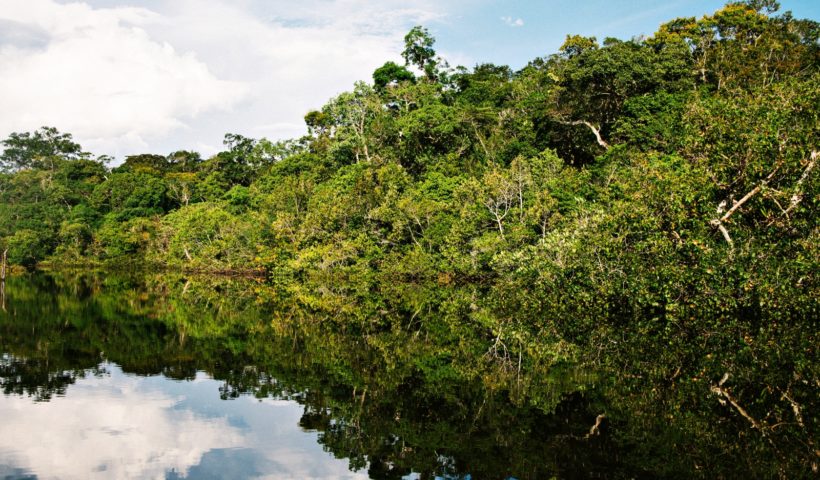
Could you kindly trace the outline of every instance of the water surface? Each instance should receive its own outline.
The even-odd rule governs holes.
[[[544,353],[533,352],[481,329],[475,320],[487,301],[471,289],[401,287],[377,292],[357,286],[313,285],[153,274],[37,274],[9,279],[0,322],[0,478],[19,478],[341,478],[428,479],[649,478],[731,477],[752,472],[761,478],[780,474],[794,460],[798,475],[810,475],[798,456],[772,454],[769,446],[788,447],[780,438],[760,439],[733,411],[710,396],[708,383],[686,378],[660,355],[648,362],[639,349],[627,367],[609,368],[603,359],[594,369],[570,346],[545,342]]]

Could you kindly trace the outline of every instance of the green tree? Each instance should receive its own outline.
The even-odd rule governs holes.
[[[390,60],[374,71],[373,74],[374,85],[377,91],[384,90],[387,86],[401,83],[406,81],[411,82],[415,82],[415,76],[403,66],[400,66]]]
[[[169,206],[166,183],[161,178],[145,173],[114,173],[105,182],[100,184],[95,188],[91,198],[91,203],[102,212],[111,212],[124,220],[140,216],[147,216],[161,214],[167,210]]]
[[[45,259],[52,250],[53,237],[46,235],[41,231],[37,231],[29,229],[19,229],[12,235],[4,239],[5,247],[8,251],[8,261],[13,264],[32,266]]]
[[[13,133],[6,139],[0,142],[4,149],[0,159],[0,170],[11,171],[30,168],[39,169],[53,169],[60,158],[71,160],[87,157],[87,153],[83,152],[81,146],[73,141],[72,136],[66,133],[61,133],[54,127],[42,127],[35,132]]]
[[[401,55],[405,59],[406,65],[413,65],[421,71],[429,81],[434,81],[437,77],[438,62],[436,58],[436,53],[433,47],[436,41],[426,28],[419,26],[415,26],[404,36],[405,48]]]

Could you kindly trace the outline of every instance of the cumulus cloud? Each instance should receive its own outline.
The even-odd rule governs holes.
[[[29,398],[14,396],[3,398],[0,404],[4,435],[0,436],[0,464],[34,472],[38,478],[49,479],[54,478],[77,479],[164,478],[167,471],[175,471],[184,475],[190,467],[198,464],[205,453],[215,448],[230,448],[240,446],[242,439],[239,430],[229,425],[226,418],[203,419],[190,411],[173,409],[178,400],[162,392],[145,390],[145,378],[123,377],[114,382],[109,379],[91,379],[70,387],[68,396],[45,403],[34,403]]]
[[[125,374],[114,364],[104,364],[109,376],[83,378],[68,387],[66,395],[55,397],[50,402],[34,402],[30,398],[14,395],[0,396],[0,417],[3,421],[0,443],[0,475],[25,478],[54,479],[115,479],[232,478],[367,479],[366,472],[349,472],[347,461],[323,451],[316,432],[305,432],[298,424],[304,408],[293,401],[267,399],[261,401],[249,396],[230,401],[217,399],[220,383],[202,373],[192,382],[177,382],[157,377],[141,377]]]
[[[162,14],[169,20],[151,30],[154,34],[186,50],[200,52],[218,75],[250,84],[250,98],[241,106],[242,118],[226,115],[223,128],[233,128],[246,135],[257,136],[261,133],[271,138],[286,138],[305,134],[303,116],[310,108],[318,108],[331,97],[351,88],[356,80],[369,80],[373,70],[388,60],[401,61],[399,54],[403,48],[403,36],[411,25],[439,20],[445,16],[437,3],[428,0],[370,2],[363,0],[307,0],[296,4],[285,0],[236,2],[221,0],[180,0],[167,5]]]
[[[524,25],[524,21],[520,18],[514,18],[510,16],[503,16],[499,18],[508,26],[511,27],[520,27]]]
[[[37,26],[0,18],[0,49],[4,46],[15,47],[21,49],[32,49],[43,48],[48,44],[50,36],[47,31]]]
[[[199,146],[207,155],[217,150],[223,133],[232,132],[272,138],[285,138],[304,134],[303,115],[359,80],[368,80],[373,70],[387,60],[399,60],[404,34],[412,24],[430,24],[447,16],[440,2],[428,0],[370,2],[365,0],[307,0],[297,3],[283,0],[176,0],[172,2],[147,2],[151,9],[131,7],[132,0],[90,0],[86,3],[48,0],[9,0],[0,11],[0,67],[0,136],[49,124],[72,133],[87,148],[98,153],[125,154]]]
[[[147,146],[149,139],[170,134],[203,112],[230,108],[243,98],[247,89],[242,83],[218,79],[195,54],[179,52],[171,44],[151,38],[144,27],[163,20],[160,16],[146,9],[125,7],[96,9],[81,3],[59,4],[49,0],[12,0],[5,3],[0,15],[3,26],[13,26],[0,37],[0,134],[4,136],[13,131],[33,130],[43,125],[51,125],[73,133],[81,139],[135,147]]]

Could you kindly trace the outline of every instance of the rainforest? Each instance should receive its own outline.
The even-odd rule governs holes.
[[[559,52],[534,59],[521,70],[492,64],[453,68],[435,51],[435,40],[424,26],[406,34],[403,65],[391,61],[305,117],[308,135],[283,142],[225,134],[223,151],[206,159],[193,150],[127,156],[121,163],[90,153],[54,126],[9,135],[0,158],[0,250],[3,254],[3,309],[0,313],[0,385],[7,395],[44,397],[69,392],[77,378],[98,374],[100,356],[131,373],[190,380],[200,370],[223,382],[219,395],[294,398],[304,407],[304,428],[319,430],[326,449],[374,478],[436,478],[740,478],[812,478],[820,464],[820,364],[817,357],[820,310],[820,195],[820,23],[781,12],[775,1],[731,2],[709,16],[670,20],[650,36],[625,40],[569,35]]]

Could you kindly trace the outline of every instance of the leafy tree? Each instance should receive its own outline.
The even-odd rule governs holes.
[[[97,186],[92,194],[91,203],[102,212],[111,212],[124,220],[139,216],[146,216],[163,213],[169,206],[166,183],[161,179],[146,173],[113,173],[107,181]]]
[[[14,133],[0,143],[4,149],[0,159],[0,169],[7,171],[12,171],[31,168],[38,169],[55,169],[56,159],[61,158],[74,160],[88,156],[82,149],[80,145],[74,142],[71,135],[66,133],[61,133],[53,127],[43,127],[34,132]]]
[[[151,175],[159,176],[168,171],[171,166],[168,158],[162,155],[148,154],[135,155],[127,156],[124,163],[113,171],[120,172],[145,173]]]
[[[586,52],[599,49],[599,45],[596,37],[585,37],[578,35],[568,35],[559,50],[561,55],[567,59],[571,59]]]
[[[191,172],[195,172],[200,166],[202,159],[199,153],[193,151],[179,150],[180,151],[173,152],[167,156],[167,160],[171,169],[176,172],[182,172],[186,173]]]
[[[106,260],[115,260],[137,255],[141,258],[145,258],[149,246],[157,236],[158,228],[156,219],[137,216],[124,217],[113,212],[106,216],[95,233],[93,247],[96,257]]]
[[[434,81],[437,77],[437,73],[438,62],[436,58],[436,53],[433,47],[436,41],[426,28],[419,26],[415,26],[404,36],[405,48],[401,55],[405,59],[406,65],[412,65],[422,72],[429,81]]]
[[[314,110],[307,113],[304,118],[306,124],[311,134],[321,136],[328,132],[331,126],[331,119],[329,115],[322,111]]]
[[[227,269],[246,267],[250,266],[257,253],[258,231],[248,219],[239,218],[217,206],[207,203],[200,203],[185,207],[167,216],[163,220],[161,237],[162,241],[162,259],[176,265],[186,265],[190,267],[221,268]],[[241,195],[237,190],[232,196],[237,197]]]
[[[405,81],[410,82],[415,82],[415,76],[404,67],[400,66],[390,60],[373,72],[373,77],[375,88],[380,91],[391,85],[399,84]]]
[[[51,243],[53,239],[43,235],[43,233],[29,229],[19,229],[12,235],[4,239],[5,247],[8,251],[8,261],[12,263],[27,266],[32,266],[45,259],[51,250]]]

